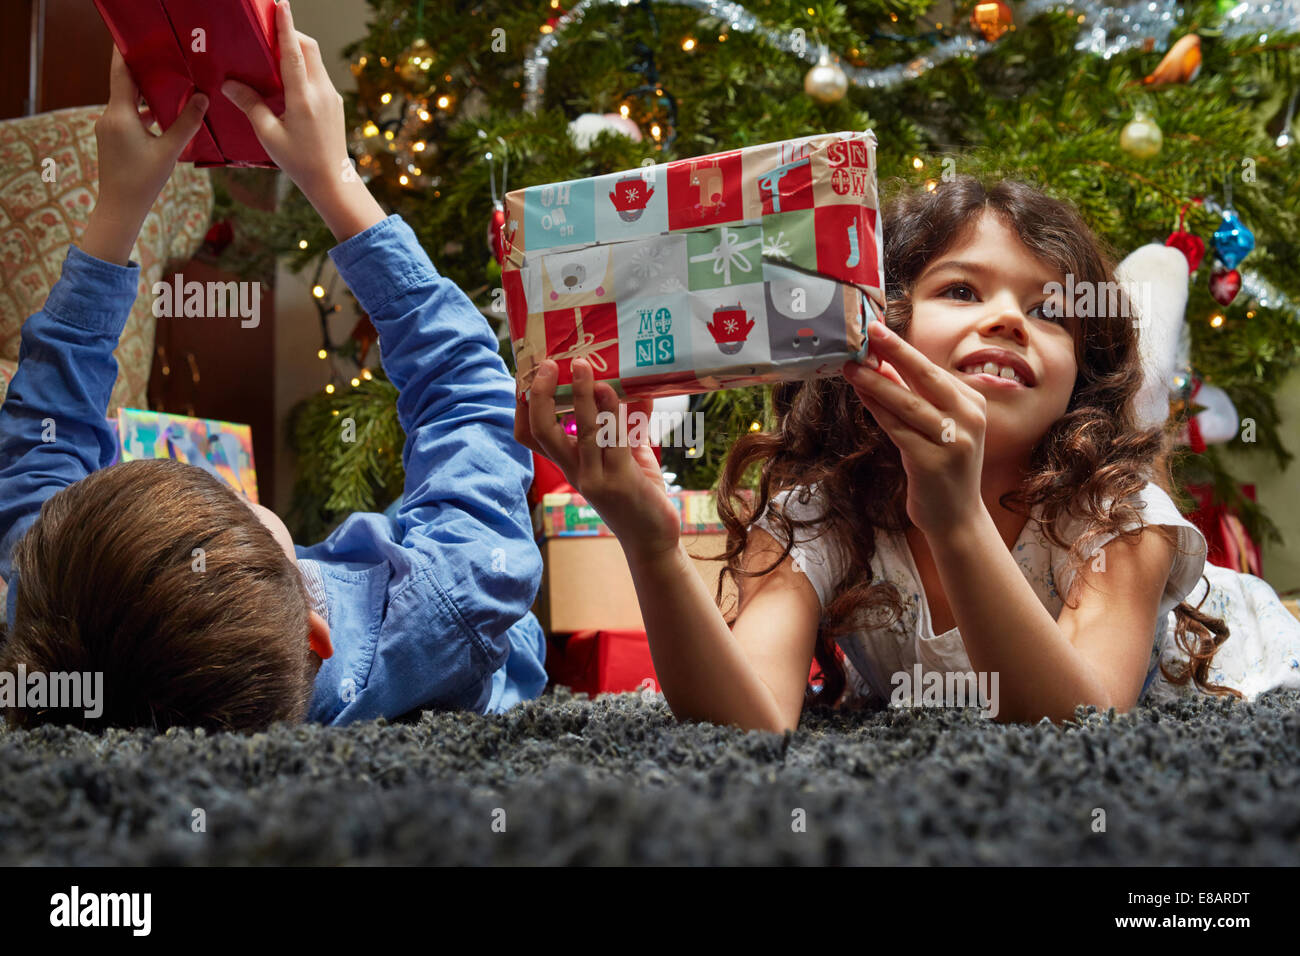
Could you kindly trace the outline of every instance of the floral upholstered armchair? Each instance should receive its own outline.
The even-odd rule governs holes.
[[[42,307],[60,272],[69,243],[79,241],[97,196],[98,172],[94,126],[103,109],[102,105],[64,110],[0,122],[0,402],[16,369],[23,321]],[[154,348],[155,326],[152,289],[171,265],[178,266],[193,256],[204,239],[213,210],[213,190],[208,171],[180,164],[146,219],[131,258],[141,266],[139,294],[116,353],[120,373],[110,401],[109,414],[121,407],[145,408]]]
[[[0,122],[0,403],[16,370],[22,326],[27,317],[40,309],[60,275],[68,245],[80,239],[97,196],[98,172],[94,126],[104,107],[82,107]],[[207,231],[213,208],[213,188],[207,171],[180,164],[147,217],[131,258],[141,266],[139,294],[115,354],[120,369],[108,409],[110,416],[122,407],[145,408],[155,340],[154,285],[167,274],[169,264],[178,266],[195,254]],[[0,610],[4,607],[6,585],[0,580]]]

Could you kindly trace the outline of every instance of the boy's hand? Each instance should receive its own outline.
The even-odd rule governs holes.
[[[343,99],[329,81],[317,41],[295,30],[288,1],[279,2],[276,13],[280,52],[280,68],[285,94],[285,113],[279,118],[253,88],[232,79],[222,85],[222,93],[246,114],[261,144],[272,160],[294,180],[340,242],[385,219],[384,213],[354,171],[347,150]]]
[[[81,243],[82,250],[100,259],[122,265],[128,264],[131,250],[148,213],[172,173],[178,158],[200,128],[209,99],[201,93],[194,94],[171,128],[159,137],[147,129],[153,122],[152,114],[139,112],[140,94],[119,50],[113,49],[110,100],[95,127],[98,157],[99,196]]]

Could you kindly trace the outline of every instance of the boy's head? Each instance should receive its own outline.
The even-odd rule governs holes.
[[[94,473],[46,500],[37,521],[15,547],[12,561],[18,574],[14,628],[0,651],[0,672],[103,672],[102,715],[90,720],[81,709],[10,709],[10,722],[20,726],[54,721],[87,727],[200,726],[215,730],[251,730],[304,718],[321,658],[332,653],[327,624],[312,610],[287,532],[272,512],[252,506],[203,470],[176,461],[127,462]]]

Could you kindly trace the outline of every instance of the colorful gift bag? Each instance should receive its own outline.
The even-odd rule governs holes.
[[[612,536],[613,534],[599,514],[582,495],[571,491],[557,491],[543,494],[534,510],[534,531],[541,538],[564,537]],[[718,513],[715,492],[700,490],[683,490],[667,494],[669,500],[680,514],[682,535],[725,532],[725,527]],[[752,492],[743,488],[738,494],[747,500],[752,500]]]
[[[571,407],[572,359],[582,357],[625,399],[638,399],[837,374],[845,361],[866,356],[866,324],[883,315],[883,243],[878,216],[874,133],[867,131],[816,135],[586,179],[526,188],[509,193],[501,240],[506,253],[502,277],[520,393],[526,392],[542,359],[553,358],[559,366],[557,401],[561,409]]]
[[[122,408],[116,420],[109,418],[118,433],[119,460],[123,462],[154,459],[174,459],[202,468],[253,503],[259,503],[250,426],[133,409]]]

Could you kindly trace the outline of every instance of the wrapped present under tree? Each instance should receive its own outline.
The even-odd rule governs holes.
[[[866,350],[865,324],[883,314],[883,238],[879,228],[874,133],[869,131],[816,135],[589,178],[510,191],[500,239],[505,256],[503,282],[519,392],[527,391],[541,361],[550,357],[559,365],[557,403],[571,399],[572,360],[581,357],[624,398],[649,398],[836,374],[846,359],[861,359]]]

